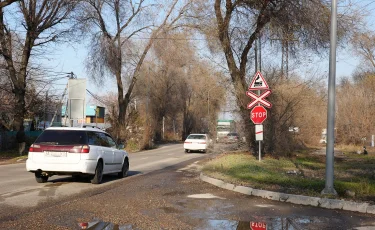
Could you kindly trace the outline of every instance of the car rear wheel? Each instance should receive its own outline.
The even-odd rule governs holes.
[[[125,160],[122,167],[122,171],[118,173],[118,177],[121,178],[122,178],[126,177],[129,169],[129,163],[127,159],[125,159]]]
[[[96,168],[94,177],[91,179],[91,183],[94,184],[100,184],[102,180],[103,174],[103,165],[102,161],[99,161]]]
[[[48,176],[45,176],[43,175],[39,172],[35,172],[35,178],[38,183],[44,183],[48,181]]]

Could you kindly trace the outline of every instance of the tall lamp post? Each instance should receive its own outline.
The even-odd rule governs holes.
[[[329,73],[328,90],[328,104],[327,127],[327,134],[326,157],[326,178],[325,187],[322,192],[322,194],[329,194],[338,195],[334,188],[334,143],[335,111],[335,102],[336,66],[336,52],[337,30],[337,0],[332,0],[331,5],[331,24],[330,39],[331,43],[330,52]]]

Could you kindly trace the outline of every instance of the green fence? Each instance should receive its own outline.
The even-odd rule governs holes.
[[[17,147],[16,137],[17,131],[9,131],[5,132],[0,132],[0,150],[6,150],[13,149]],[[36,139],[43,131],[27,131],[25,132],[26,136],[26,144],[29,145],[33,143]]]

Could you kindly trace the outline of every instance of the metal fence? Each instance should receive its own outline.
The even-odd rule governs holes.
[[[17,143],[16,138],[17,131],[0,131],[0,151],[11,150],[9,149],[14,149],[17,147]],[[27,131],[25,132],[26,138],[26,144],[27,146],[32,144],[36,139],[43,131]]]

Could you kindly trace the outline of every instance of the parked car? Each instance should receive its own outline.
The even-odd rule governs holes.
[[[26,166],[27,171],[35,174],[35,178],[38,183],[43,183],[47,181],[50,176],[57,175],[88,176],[93,184],[100,184],[104,174],[117,173],[120,178],[126,177],[129,169],[129,160],[128,153],[123,149],[125,145],[118,145],[109,134],[97,128],[91,127],[76,128],[74,127],[50,127],[45,130],[30,147]]]
[[[236,133],[229,133],[225,138],[225,142],[230,143],[234,143],[240,141],[239,135]]]
[[[184,147],[185,153],[187,153],[191,151],[201,151],[204,153],[206,153],[209,145],[211,141],[208,136],[207,134],[190,134],[186,139],[184,143]]]

